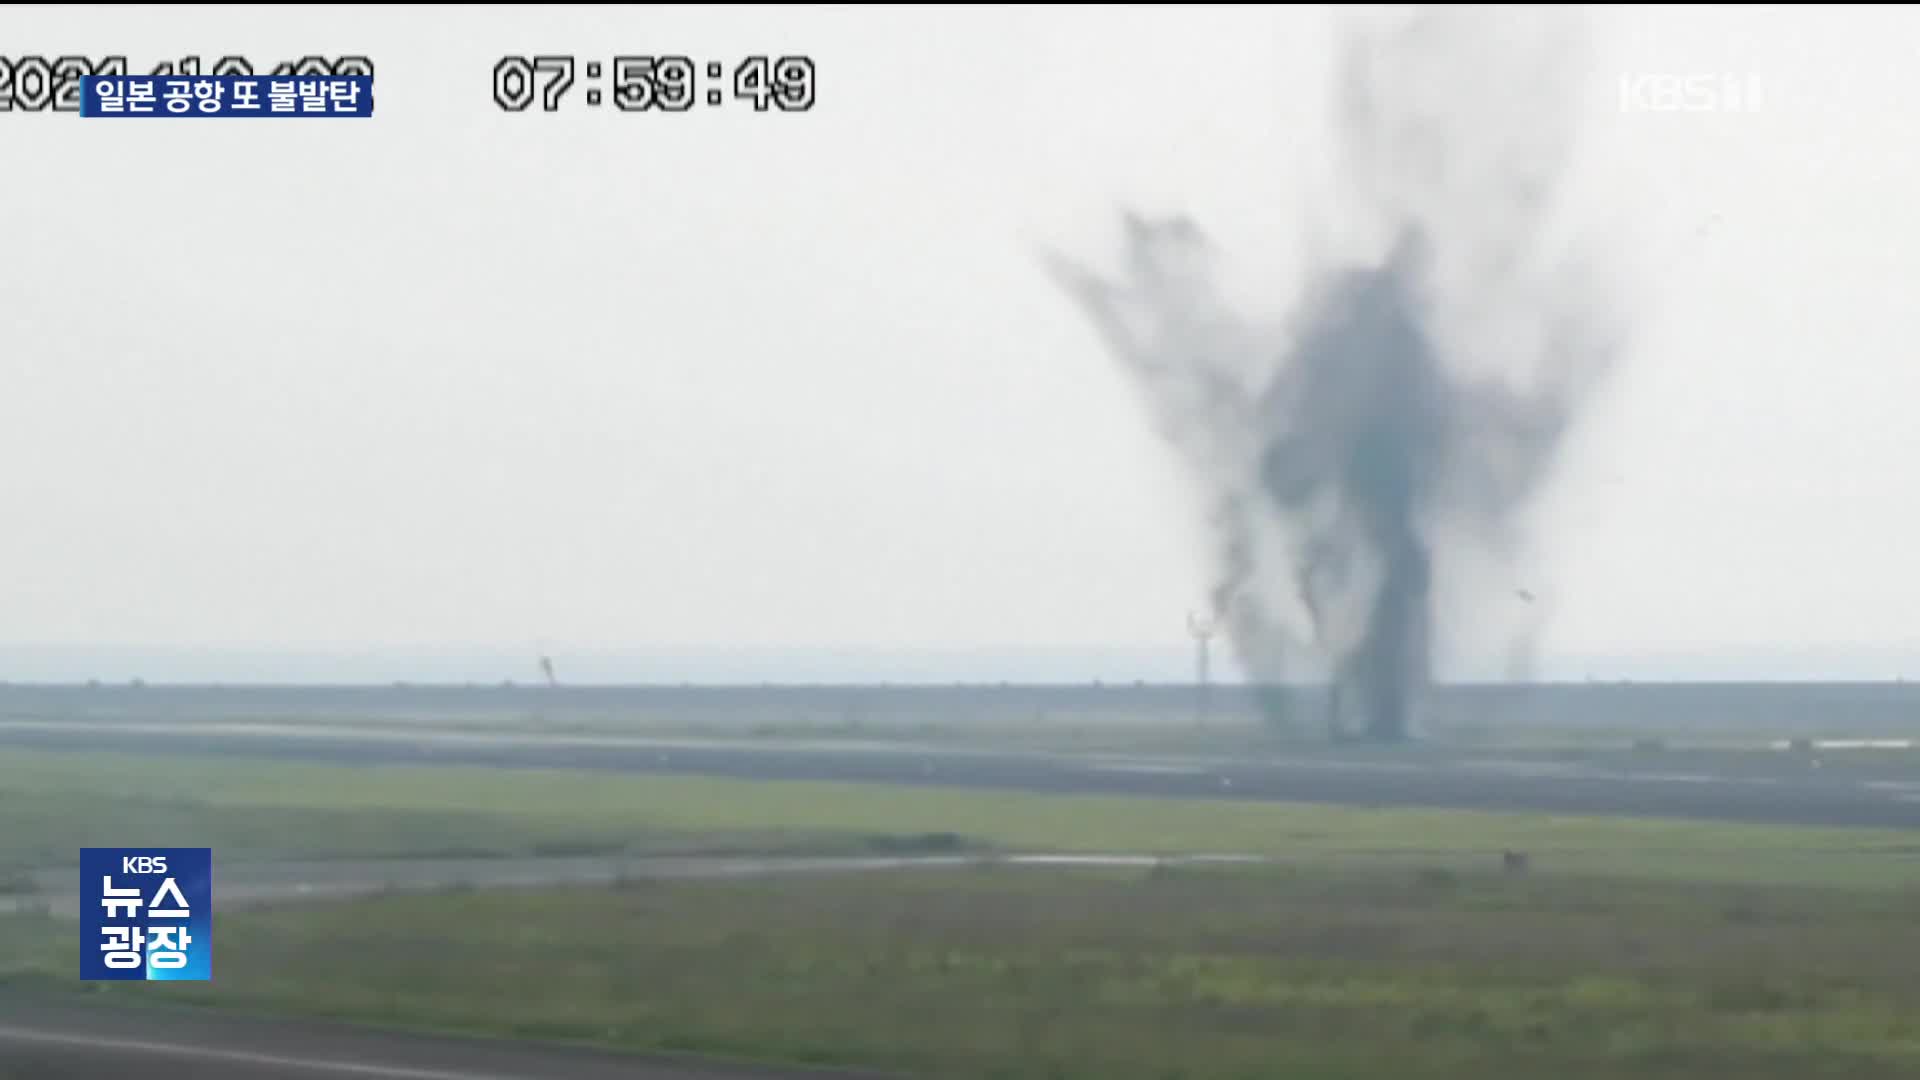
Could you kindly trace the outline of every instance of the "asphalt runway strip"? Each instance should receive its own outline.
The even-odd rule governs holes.
[[[1355,758],[1126,760],[1044,752],[950,750],[902,745],[828,749],[814,746],[731,745],[709,741],[515,734],[478,735],[406,730],[375,732],[300,725],[117,724],[88,722],[0,721],[0,745],[37,749],[92,750],[107,745],[120,752],[276,758],[341,764],[472,765],[864,783],[1149,797],[1282,801],[1354,806],[1442,808],[1864,827],[1920,828],[1920,790],[1830,776],[1760,777],[1623,773],[1589,769],[1521,769],[1519,762],[1479,764]]]

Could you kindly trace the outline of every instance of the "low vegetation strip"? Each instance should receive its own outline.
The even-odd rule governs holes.
[[[347,766],[253,759],[4,750],[0,763],[0,871],[71,864],[82,845],[212,845],[219,860],[366,856],[823,852],[924,850],[927,845],[1028,850],[1172,853],[1235,851],[1301,859],[1474,866],[1507,850],[1525,851],[1535,865],[1561,871],[1703,880],[1905,887],[1920,884],[1920,844],[1903,831],[1412,809],[1361,809],[1294,804],[971,791],[956,789],[543,770],[424,766]]]
[[[926,1077],[1154,1080],[1289,1076],[1483,1078],[1907,1077],[1920,1068],[1920,897],[1901,891],[1741,886],[1470,871],[1297,867],[1127,870],[972,869],[769,882],[634,882],[621,887],[390,897],[337,907],[239,913],[221,918],[214,983],[113,986],[112,994],[484,1034],[897,1070]],[[1,940],[11,983],[71,989],[72,928],[17,923]]]

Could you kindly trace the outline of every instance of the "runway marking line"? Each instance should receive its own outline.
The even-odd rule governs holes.
[[[229,1050],[150,1041],[43,1031],[0,1025],[0,1042],[13,1041],[168,1055],[193,1059],[306,1070],[314,1072],[378,1078],[382,1080],[527,1080],[522,1077],[310,1058],[291,1057],[251,1051]]]

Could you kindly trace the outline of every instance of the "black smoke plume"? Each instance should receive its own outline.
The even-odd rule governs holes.
[[[1272,325],[1236,310],[1218,285],[1214,244],[1190,219],[1126,215],[1126,263],[1116,279],[1050,255],[1048,264],[1144,391],[1161,432],[1184,453],[1200,485],[1217,554],[1211,603],[1273,719],[1284,720],[1285,685],[1310,659],[1329,677],[1336,733],[1351,719],[1373,740],[1403,740],[1414,730],[1419,698],[1433,676],[1438,587],[1451,566],[1500,561],[1592,378],[1605,368],[1617,342],[1596,279],[1547,226],[1577,116],[1569,106],[1575,50],[1563,25],[1525,26],[1539,11],[1424,12],[1396,24],[1350,27],[1344,35],[1335,91],[1333,205],[1322,212],[1360,232],[1359,252],[1314,254],[1291,318]],[[1511,603],[1510,587],[1490,589],[1486,603]]]

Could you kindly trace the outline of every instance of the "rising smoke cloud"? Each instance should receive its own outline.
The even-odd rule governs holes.
[[[1511,549],[1523,510],[1537,493],[1580,403],[1617,348],[1618,335],[1593,262],[1566,248],[1547,226],[1575,131],[1575,28],[1544,12],[1424,11],[1391,23],[1350,23],[1343,29],[1334,98],[1333,186],[1320,218],[1345,223],[1361,238],[1350,251],[1316,251],[1290,318],[1275,325],[1239,311],[1224,297],[1214,242],[1189,218],[1125,216],[1125,265],[1114,279],[1052,254],[1047,264],[1144,392],[1159,431],[1182,452],[1198,483],[1216,553],[1211,603],[1275,720],[1284,720],[1284,685],[1311,659],[1329,672],[1339,715],[1358,720],[1369,738],[1397,741],[1413,732],[1419,697],[1432,678],[1438,620],[1435,591],[1453,567],[1497,561]],[[1511,604],[1512,588],[1487,599]]]

